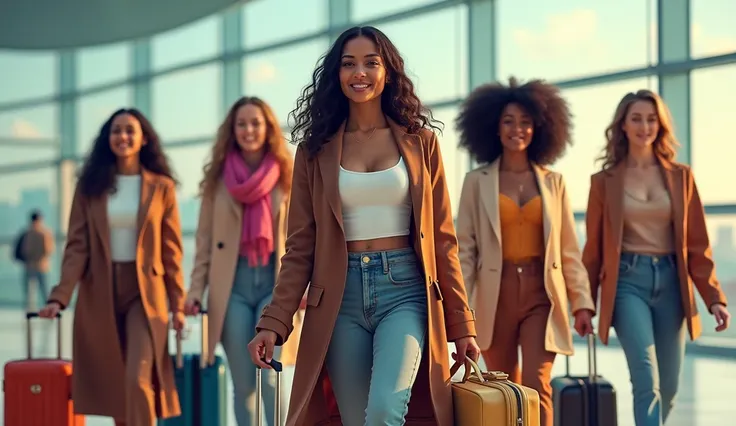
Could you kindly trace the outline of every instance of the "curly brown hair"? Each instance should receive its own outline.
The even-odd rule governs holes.
[[[383,113],[399,125],[405,127],[408,133],[417,134],[421,128],[429,128],[441,131],[440,127],[434,124],[442,122],[434,119],[431,111],[422,104],[415,92],[414,85],[404,70],[404,61],[396,47],[385,34],[376,28],[368,26],[350,28],[342,33],[333,44],[325,55],[321,57],[313,74],[312,82],[302,90],[295,109],[291,111],[289,117],[294,123],[292,129],[292,143],[305,144],[310,157],[316,156],[324,145],[348,117],[348,100],[342,91],[339,79],[341,60],[345,44],[351,40],[363,36],[374,42],[385,63],[388,78],[381,96],[381,106]]]
[[[622,98],[617,107],[611,124],[605,129],[606,145],[598,161],[603,162],[602,170],[608,170],[627,158],[629,148],[629,144],[623,129],[623,125],[631,105],[638,101],[650,102],[654,105],[660,125],[658,134],[653,144],[653,150],[658,157],[669,161],[674,161],[679,144],[675,136],[670,112],[667,106],[660,96],[649,90],[643,89],[636,92],[629,92]]]
[[[520,85],[517,79],[512,76],[507,87],[498,82],[483,85],[473,90],[461,106],[456,125],[460,135],[459,147],[466,149],[477,163],[491,163],[501,156],[503,149],[499,134],[500,120],[506,106],[513,103],[518,105],[531,116],[534,126],[534,132],[527,153],[529,160],[538,165],[551,165],[565,154],[567,146],[571,144],[572,115],[567,102],[561,95],[557,87],[537,78]]]
[[[290,192],[292,181],[293,159],[291,154],[288,150],[278,121],[271,107],[264,101],[257,97],[242,97],[232,105],[225,119],[218,129],[217,138],[212,148],[209,161],[205,165],[203,169],[204,176],[199,185],[200,196],[212,193],[220,180],[224,169],[225,159],[229,151],[239,149],[236,140],[234,131],[237,112],[243,106],[250,104],[260,108],[265,118],[267,127],[266,144],[266,149],[272,153],[280,168],[280,176],[279,185],[286,194]]]

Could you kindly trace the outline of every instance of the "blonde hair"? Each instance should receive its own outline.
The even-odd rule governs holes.
[[[638,101],[646,101],[652,103],[656,111],[659,123],[659,132],[653,144],[654,153],[660,158],[670,162],[675,160],[676,149],[679,145],[674,133],[670,111],[660,96],[649,90],[643,89],[636,92],[629,92],[622,98],[617,107],[612,121],[605,131],[606,145],[601,156],[597,160],[603,162],[602,169],[607,170],[617,165],[627,157],[629,148],[629,143],[622,128],[631,105]]]
[[[267,129],[265,146],[267,151],[271,152],[280,167],[280,175],[279,184],[282,190],[288,194],[291,188],[292,181],[293,159],[288,149],[277,119],[271,107],[264,101],[257,97],[242,97],[232,105],[225,119],[219,128],[216,140],[212,148],[209,160],[203,168],[204,176],[199,185],[199,195],[211,194],[215,190],[223,172],[225,159],[228,153],[234,149],[239,150],[234,133],[234,128],[237,112],[241,107],[249,104],[260,108],[266,120]]]

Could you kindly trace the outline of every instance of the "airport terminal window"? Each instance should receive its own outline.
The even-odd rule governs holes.
[[[0,81],[0,107],[4,104],[14,102],[53,96],[58,92],[57,76],[58,64],[56,53],[21,52],[0,50],[0,69],[3,77]]]
[[[600,170],[601,163],[594,160],[600,156],[605,144],[604,131],[612,119],[616,108],[621,98],[628,92],[644,88],[657,89],[657,78],[640,78],[605,84],[563,90],[562,93],[569,103],[573,118],[573,145],[568,148],[564,157],[550,168],[563,174],[573,210],[578,211],[584,211],[587,205],[590,182],[590,175]]]
[[[469,169],[469,157],[466,151],[458,149],[458,136],[454,122],[458,112],[458,106],[450,106],[452,107],[438,108],[432,110],[435,119],[443,122],[442,133],[438,134],[446,177],[448,189],[450,196],[453,216],[456,216],[463,182],[465,175]]]
[[[580,0],[563,0],[551,2],[546,0],[497,1],[497,16],[496,20],[498,77],[505,79],[512,75],[522,78],[543,78],[554,81],[573,79],[577,77],[614,72],[621,70],[646,66],[656,57],[656,32],[654,28],[656,20],[656,0],[622,0],[615,2],[592,2]]]
[[[191,284],[191,274],[194,264],[194,259],[196,252],[196,238],[192,235],[183,235],[183,250],[182,267],[185,286],[188,289]]]
[[[30,162],[34,163],[41,162],[48,162],[49,164],[57,159],[59,155],[59,149],[58,145],[52,145],[37,143],[30,143],[23,145],[12,145],[0,143],[0,173],[1,175],[5,166],[15,166]]]
[[[85,89],[110,83],[122,81],[130,76],[132,68],[132,62],[131,57],[132,51],[131,44],[126,42],[85,48],[77,51],[76,58],[77,84],[79,89]]]
[[[728,65],[711,68],[695,70],[691,72],[691,118],[692,164],[701,199],[706,203],[732,203],[736,201],[736,191],[723,186],[736,180],[736,170],[733,166],[733,158],[731,154],[734,142],[732,129],[733,113],[736,108],[736,86],[733,81],[736,74],[736,65]]]
[[[20,308],[25,306],[25,301],[23,297],[23,271],[19,264],[15,262],[13,257],[14,243],[11,241],[0,244],[0,280],[3,284],[0,288],[0,306],[6,307],[10,306]],[[58,282],[61,259],[64,246],[64,241],[57,240],[55,250],[50,259],[50,269],[47,276],[47,286],[49,290],[54,285]],[[39,308],[41,303],[41,299],[37,292],[38,291],[34,283],[32,292],[36,295],[33,300],[35,309]]]
[[[205,162],[209,160],[212,143],[204,143],[188,146],[167,148],[165,152],[169,158],[174,169],[179,182],[179,186],[177,194],[180,211],[181,222],[183,232],[192,232],[196,231],[200,204],[200,200],[197,195],[200,181],[203,175],[202,170]]]
[[[165,143],[179,140],[205,137],[209,138],[214,136],[220,123],[221,117],[221,90],[222,85],[221,64],[218,62],[194,68],[187,69],[155,78],[152,83],[152,114],[151,118],[159,133]]]
[[[717,276],[731,306],[736,300],[736,245],[735,241],[736,233],[736,215],[710,215],[706,218],[708,225],[708,231],[713,252]],[[715,323],[698,294],[698,308],[704,318],[703,331],[704,336],[719,337],[727,337],[736,340],[736,328],[732,327],[722,333],[715,333]]]
[[[690,1],[691,21],[691,31],[690,36],[691,56],[695,58],[727,54],[736,52],[736,28],[733,24],[733,18],[736,14],[736,3],[731,0],[711,0],[707,1]]]
[[[467,5],[453,7],[378,26],[390,38],[400,51],[405,61],[405,66],[414,83],[421,100],[426,103],[456,99],[465,95],[468,88],[468,59],[467,55],[468,47]],[[422,34],[421,38],[416,36]]]
[[[243,43],[246,48],[252,48],[271,44],[318,32],[326,29],[328,25],[328,0],[259,0],[248,2],[242,7],[243,37]]]
[[[440,2],[442,0],[404,0],[400,1],[390,0],[352,0],[351,9],[351,21],[358,23],[362,23],[373,19],[409,10],[429,4]]]
[[[57,103],[45,103],[38,105],[21,109],[5,110],[0,110],[0,142],[5,141],[31,143],[37,142],[45,144],[58,143],[59,139],[59,129],[58,122],[59,108]]]
[[[58,223],[57,182],[58,174],[56,166],[7,174],[0,174],[0,242],[12,241],[21,229],[27,225],[29,213],[35,209],[39,209],[47,219],[47,225],[53,229],[58,229]]]
[[[291,46],[248,56],[243,59],[244,74],[243,79],[243,91],[246,96],[257,96],[269,103],[274,110],[278,120],[283,124],[287,124],[287,115],[296,105],[296,101],[304,87],[311,83],[312,75],[318,60],[326,51],[328,47],[328,39],[325,37]]]
[[[152,56],[152,68],[157,71],[216,56],[220,50],[221,25],[219,15],[213,15],[153,37],[151,42]]]
[[[132,106],[133,100],[133,92],[131,86],[122,86],[116,88],[84,96],[78,99],[76,105],[77,108],[76,113],[77,155],[80,157],[86,156],[105,121],[109,118],[112,113],[120,108]]]

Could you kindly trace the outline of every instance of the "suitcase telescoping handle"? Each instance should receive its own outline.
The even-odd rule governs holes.
[[[201,325],[201,345],[200,364],[200,368],[205,369],[208,365],[208,358],[209,360],[208,351],[208,318],[207,311],[204,309],[200,311]],[[181,332],[176,332],[176,368],[182,369],[184,364],[183,359],[183,354],[182,343],[183,337]]]
[[[27,312],[26,315],[27,355],[27,359],[33,359],[32,350],[33,343],[32,340],[32,333],[31,320],[35,318],[40,318],[39,312]],[[58,312],[55,317],[57,325],[57,359],[62,359],[62,333],[61,316],[61,312]]]
[[[591,382],[595,381],[598,375],[597,370],[596,343],[596,337],[595,333],[591,333],[587,335],[588,355],[588,377]],[[566,376],[570,378],[570,356],[566,356]]]
[[[275,393],[274,414],[274,426],[281,426],[281,376],[283,366],[278,360],[273,359],[268,363],[277,374]],[[262,369],[256,366],[256,404],[255,415],[258,426],[262,426]]]

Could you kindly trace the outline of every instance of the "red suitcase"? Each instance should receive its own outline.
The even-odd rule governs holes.
[[[61,358],[61,314],[57,315],[57,359],[32,359],[31,319],[38,317],[38,313],[27,313],[27,359],[8,362],[4,368],[3,390],[4,394],[4,426],[85,426],[85,419],[84,415],[75,415],[71,393],[72,363]]]

